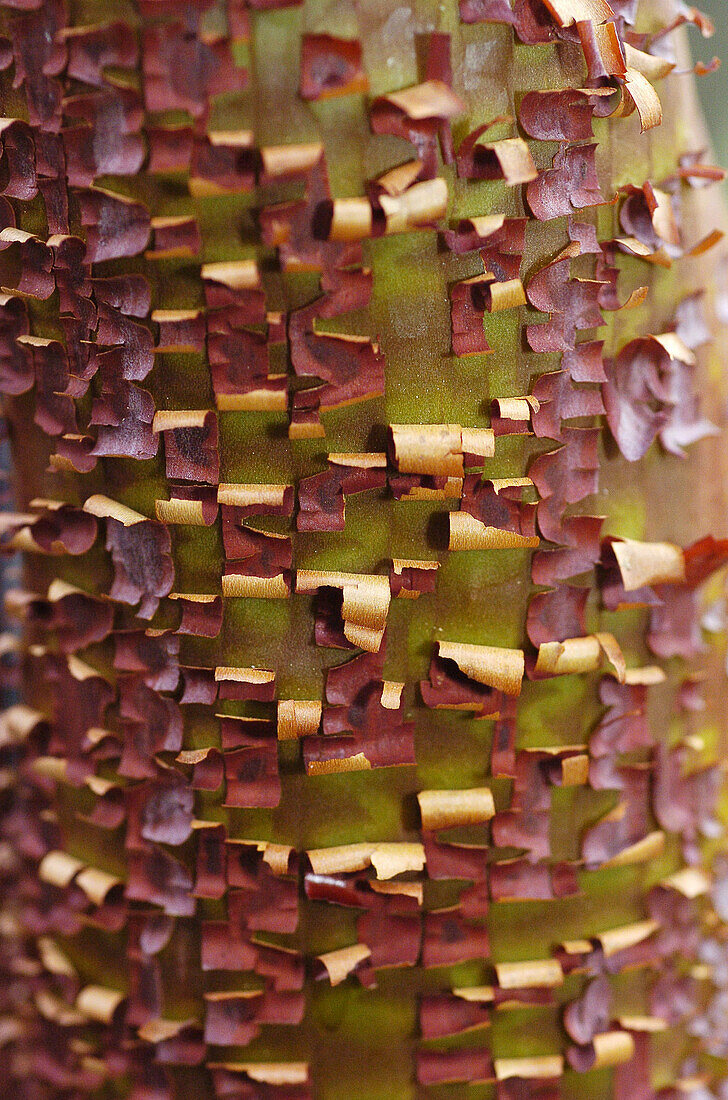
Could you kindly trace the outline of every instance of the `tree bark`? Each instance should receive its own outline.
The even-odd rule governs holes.
[[[23,551],[22,581],[9,575],[3,762],[5,1043],[0,1060],[19,1097],[248,1098],[359,1100],[459,1097],[673,1100],[699,1078],[720,1097],[728,1040],[720,1015],[726,910],[720,821],[726,740],[722,565],[727,560],[725,339],[728,258],[715,230],[726,223],[694,90],[683,29],[660,35],[684,10],[670,2],[564,0],[484,1],[301,5],[114,3],[4,7],[3,114],[18,122],[3,129],[2,376],[16,502],[4,522],[8,552]],[[639,585],[621,554],[639,557]]]

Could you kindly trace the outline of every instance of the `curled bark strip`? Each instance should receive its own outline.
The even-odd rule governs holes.
[[[683,447],[713,432],[713,426],[699,417],[699,400],[692,387],[692,377],[695,360],[693,354],[675,333],[667,333],[660,336],[651,336],[630,341],[609,366],[603,392],[609,426],[625,458],[633,462],[642,457],[658,435],[665,448],[679,455],[684,455]]]
[[[375,99],[370,109],[370,122],[373,132],[393,134],[412,142],[423,165],[422,172],[424,178],[431,178],[437,175],[437,146],[438,140],[445,161],[452,159],[452,140],[450,134],[450,120],[463,112],[466,106],[445,82],[439,79],[429,79],[423,83],[397,92],[393,92]]]
[[[505,120],[497,119],[474,130],[461,142],[457,154],[457,163],[458,175],[465,179],[480,180],[489,180],[502,179],[512,186],[536,180],[538,173],[528,146],[524,140],[517,137],[488,142],[480,140],[495,124]]]
[[[535,217],[542,221],[569,214],[573,211],[602,204],[604,200],[600,190],[595,164],[596,144],[561,149],[554,156],[552,168],[538,174],[538,178],[533,177],[527,188],[528,203]]]
[[[587,90],[576,89],[554,92],[531,92],[526,94],[521,102],[519,110],[519,119],[523,128],[529,136],[541,141],[555,140],[565,142],[587,141],[593,136],[591,123],[592,109]]]
[[[361,44],[355,40],[334,37],[328,34],[304,34],[301,47],[301,62],[300,95],[307,100],[316,100],[368,90],[368,81],[362,66]]]
[[[110,594],[111,598],[132,604],[139,604],[138,615],[143,618],[152,618],[160,598],[170,593],[174,579],[174,568],[170,553],[171,544],[168,530],[162,524],[144,517],[104,497],[97,496],[88,498],[84,506],[84,511],[106,519],[106,545],[112,556],[116,572]]]
[[[137,255],[145,249],[150,235],[150,214],[142,204],[110,191],[95,187],[82,189],[78,193],[82,223],[86,230],[87,260],[92,263],[104,260]]]

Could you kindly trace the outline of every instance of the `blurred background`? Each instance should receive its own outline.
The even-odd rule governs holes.
[[[728,0],[696,0],[696,6],[710,16],[715,24],[716,32],[712,39],[703,39],[695,29],[690,30],[690,42],[694,58],[709,62],[715,54],[723,59],[723,63],[718,72],[699,79],[698,86],[712,131],[717,160],[723,167],[728,167]]]

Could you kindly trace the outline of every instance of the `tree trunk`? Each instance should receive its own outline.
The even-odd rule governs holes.
[[[2,7],[1,383],[13,461],[14,511],[3,514],[6,566],[8,633],[4,636],[2,1012],[0,1062],[14,1096],[330,1100],[726,1097],[726,862],[720,824],[726,725],[722,567],[728,559],[724,371],[727,260],[716,227],[724,224],[680,23],[706,22],[672,0],[429,0],[408,6],[255,0],[70,4],[13,0]]]

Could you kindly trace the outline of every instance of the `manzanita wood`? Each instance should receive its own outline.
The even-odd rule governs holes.
[[[728,865],[720,821],[726,738],[721,569],[728,560],[725,340],[728,306],[721,209],[694,94],[684,23],[709,36],[709,20],[679,0],[304,0],[1,0],[0,55],[0,381],[14,466],[14,504],[0,524],[8,561],[2,653],[0,919],[0,1071],[12,1097],[156,1100],[404,1100],[408,1098],[703,1100],[728,1097]]]

